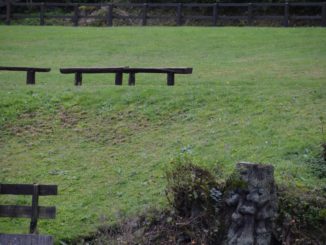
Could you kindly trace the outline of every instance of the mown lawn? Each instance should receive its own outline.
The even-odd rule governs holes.
[[[39,222],[39,233],[54,235],[57,242],[72,239],[95,231],[99,225],[107,223],[111,224],[126,216],[134,215],[151,207],[159,208],[166,206],[164,169],[186,149],[197,164],[213,169],[217,164],[223,171],[222,176],[227,176],[238,161],[250,161],[274,164],[278,183],[303,189],[321,188],[326,186],[326,181],[317,177],[307,162],[320,152],[320,144],[326,137],[321,128],[326,126],[326,28],[199,28],[195,27],[99,28],[44,27],[0,26],[0,66],[31,66],[52,67],[52,73],[37,75],[37,86],[25,86],[25,73],[0,72],[0,183],[28,183],[59,184],[59,197],[41,197],[41,204],[57,206],[57,219]],[[73,86],[73,75],[60,75],[59,67],[82,66],[122,66],[126,65],[138,67],[173,66],[187,66],[195,68],[192,75],[176,76],[176,87],[166,87],[164,75],[137,75],[136,87],[115,87],[113,75],[85,75],[82,88]],[[28,233],[28,220],[8,219],[1,218],[0,231],[6,233]],[[26,204],[30,202],[30,198],[1,196],[1,203]]]

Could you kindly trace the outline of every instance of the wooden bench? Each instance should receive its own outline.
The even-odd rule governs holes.
[[[23,218],[31,218],[30,227],[30,234],[23,235],[23,234],[0,234],[0,245],[15,244],[23,245],[24,244],[30,244],[34,245],[43,244],[41,245],[53,244],[53,240],[52,236],[42,235],[36,235],[37,222],[38,218],[43,218],[54,219],[56,214],[56,207],[47,207],[39,206],[38,203],[39,196],[57,195],[57,186],[55,185],[22,184],[0,184],[0,194],[13,195],[32,195],[32,206],[5,205],[0,205],[0,217]]]
[[[132,86],[133,85],[135,85],[135,74],[138,73],[163,73],[167,74],[167,85],[169,86],[173,86],[175,83],[175,74],[192,74],[193,69],[191,68],[187,68],[183,67],[181,68],[125,68],[124,71],[125,73],[129,73],[129,77],[128,84]]]
[[[82,74],[85,73],[115,73],[115,85],[122,85],[123,71],[125,67],[118,67],[98,68],[86,68],[79,67],[81,68],[61,68],[60,71],[63,74],[75,74],[75,85],[78,86],[82,85]]]
[[[27,72],[26,84],[30,84],[31,85],[35,84],[35,73],[38,72],[50,72],[51,70],[51,68],[44,68],[26,67],[10,67],[0,66],[0,70],[7,71],[22,71]]]
[[[82,73],[115,73],[115,85],[122,85],[123,73],[129,74],[129,78],[128,83],[130,86],[135,85],[135,79],[136,81],[135,74],[138,73],[167,73],[167,85],[172,87],[175,83],[175,74],[192,74],[193,68],[183,68],[185,67],[179,68],[141,68],[119,67],[97,68],[83,68],[61,68],[60,71],[63,74],[68,74],[75,73],[75,86],[82,85]]]

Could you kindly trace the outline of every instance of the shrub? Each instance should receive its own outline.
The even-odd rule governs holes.
[[[176,164],[173,169],[166,172],[167,182],[167,197],[170,203],[176,210],[180,216],[185,217],[194,217],[203,211],[214,211],[214,203],[215,203],[211,197],[211,190],[218,185],[214,176],[207,170],[202,168],[194,165],[188,158],[186,162],[175,162]]]

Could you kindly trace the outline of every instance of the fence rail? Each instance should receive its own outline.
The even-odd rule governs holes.
[[[13,20],[29,18],[39,19],[39,25],[46,25],[46,19],[61,19],[66,21],[70,21],[72,25],[78,26],[81,19],[95,19],[104,21],[107,26],[114,26],[114,20],[138,20],[139,24],[144,26],[148,25],[148,20],[166,20],[178,26],[184,25],[188,21],[198,21],[203,20],[207,22],[212,26],[220,25],[224,21],[245,21],[241,24],[250,25],[256,22],[267,20],[272,21],[281,21],[283,26],[287,27],[294,21],[317,21],[317,25],[326,26],[326,2],[310,3],[220,3],[190,3],[186,4],[178,3],[87,3],[36,3],[34,2],[26,3],[7,0],[0,2],[0,20],[3,20],[5,24],[10,25]],[[101,16],[81,15],[80,6],[102,8],[105,10],[105,15]],[[54,8],[61,8],[70,9],[71,14],[57,15],[52,15],[47,11]],[[139,12],[138,14],[132,13],[126,16],[117,14],[115,10],[120,8],[128,8]],[[37,8],[33,15],[14,11],[15,7],[26,8]],[[299,12],[293,13],[293,10],[299,8],[314,8],[313,15],[308,15],[305,13]],[[149,13],[150,9],[172,10],[165,15],[154,15]],[[197,9],[196,15],[190,15],[186,11],[190,9]],[[240,14],[230,14],[230,9],[235,10],[240,10],[244,13]],[[268,12],[266,14],[266,8],[270,8]],[[205,9],[204,13],[198,9]]]

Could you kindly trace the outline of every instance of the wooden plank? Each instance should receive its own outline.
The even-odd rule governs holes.
[[[65,15],[64,15],[46,15],[46,18],[53,19],[72,19],[75,17],[70,15],[69,16]]]
[[[12,67],[4,66],[0,66],[0,70],[13,71],[27,71],[32,70],[36,72],[47,72],[51,71],[51,68],[44,68],[28,67]]]
[[[151,8],[174,8],[178,6],[178,3],[148,3],[148,6]]]
[[[32,184],[0,184],[0,194],[4,194],[23,195],[33,195],[34,191],[34,185]],[[57,190],[57,185],[39,185],[39,195],[43,196],[52,195],[57,195],[58,191]]]
[[[27,234],[0,234],[0,245],[51,245],[54,243],[53,238],[52,236],[41,235]]]
[[[260,20],[283,20],[284,18],[284,16],[271,16],[268,15],[264,16],[255,16],[255,19]]]
[[[294,2],[292,3],[291,1],[291,6],[295,6],[310,7],[318,7],[322,6],[323,2],[317,3],[318,2],[313,3],[312,1],[312,3],[306,2],[299,3],[298,1],[298,3]]]
[[[223,7],[247,7],[248,5],[248,3],[220,3],[220,6]]]
[[[218,17],[222,20],[245,20],[249,17],[242,15],[244,16],[229,16],[223,15]]]
[[[191,74],[193,70],[192,68],[126,68],[122,71],[124,72],[131,73],[131,72],[138,73],[166,73],[170,72],[178,74]]]
[[[128,68],[126,67],[88,67],[74,67],[72,68],[60,68],[60,72],[63,74],[69,74],[78,72],[83,73],[115,73],[121,71],[125,68]]]
[[[162,20],[170,20],[174,18],[174,16],[163,16],[159,15],[155,16],[149,16],[151,15],[147,16],[147,19],[151,19]]]
[[[68,3],[70,2],[64,3],[52,3],[50,2],[46,4],[50,7],[71,7],[75,6],[75,3],[70,3],[72,2]]]
[[[17,19],[23,19],[27,18],[32,19],[37,19],[40,17],[38,16],[31,16],[27,14],[12,14],[12,18]]]
[[[70,1],[71,6],[73,6],[77,3],[71,3],[74,2],[81,2],[78,4],[84,6],[97,7],[102,7],[107,5],[104,3],[89,3],[85,2],[84,4],[84,2],[76,1]]]
[[[210,16],[185,16],[184,19],[191,20],[210,20],[213,18]]]
[[[37,7],[41,5],[41,3],[37,3],[31,2],[27,3],[25,2],[26,3],[22,2],[21,3],[13,1],[12,1],[12,6],[23,7]]]
[[[143,5],[143,3],[115,3],[115,6],[119,7],[130,8],[142,7]]]
[[[210,8],[214,6],[216,4],[208,3],[185,3],[182,5],[186,8]]]
[[[283,7],[284,5],[284,3],[257,3],[259,2],[255,3],[255,6],[260,7]]]
[[[114,18],[119,19],[123,19],[121,20],[126,19],[136,19],[134,20],[140,19],[140,21],[143,17],[142,16],[132,15],[123,16],[121,15],[114,15]]]
[[[322,18],[322,16],[317,16],[319,15],[313,16],[304,16],[298,15],[295,15],[291,16],[291,19],[296,20],[321,20]]]
[[[32,218],[32,207],[30,206],[7,205],[6,205],[0,205],[0,217],[24,218]],[[56,207],[52,206],[48,207],[38,206],[38,218],[50,219],[54,219],[56,215]]]

